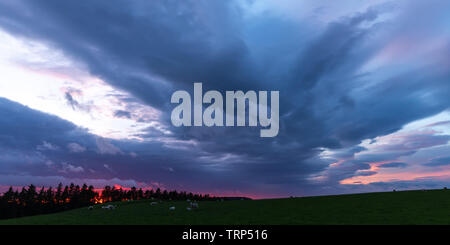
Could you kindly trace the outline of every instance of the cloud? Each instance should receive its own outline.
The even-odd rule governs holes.
[[[120,118],[126,118],[130,119],[131,117],[131,113],[127,111],[120,110],[116,110],[114,113],[114,116]]]
[[[62,163],[61,164],[62,168],[61,168],[60,172],[66,173],[70,172],[75,173],[79,173],[84,172],[84,168],[80,166],[75,166],[71,164],[64,162]]]
[[[65,98],[67,102],[72,108],[74,111],[75,109],[76,108],[77,108],[79,104],[78,103],[77,101],[73,99],[72,95],[68,92],[65,93]]]
[[[440,126],[450,124],[450,121],[442,121],[434,123],[427,125],[425,126],[429,127]]]
[[[68,90],[70,91],[66,91],[64,95],[67,103],[73,110],[79,110],[87,112],[90,112],[91,110],[91,106],[87,104],[82,104],[77,101],[73,96],[72,93],[74,93],[74,90],[72,89]],[[77,92],[76,89],[75,92]],[[80,92],[79,92],[77,93],[82,93]]]
[[[434,167],[439,166],[443,166],[450,165],[450,157],[439,157],[431,160],[431,161],[424,164],[425,166]]]
[[[224,176],[217,172],[208,169],[208,163],[201,163],[195,164],[200,154],[193,151],[190,147],[186,149],[174,149],[165,147],[163,142],[150,142],[144,143],[132,141],[121,141],[101,138],[91,134],[67,121],[54,116],[31,109],[6,99],[0,98],[0,112],[9,115],[0,119],[0,134],[2,139],[0,143],[0,161],[1,167],[0,174],[17,176],[24,173],[35,176],[27,179],[19,177],[24,186],[28,180],[38,185],[45,184],[54,185],[54,183],[49,183],[37,176],[58,176],[69,179],[89,179],[93,181],[97,179],[133,179],[141,183],[150,183],[155,182],[164,183],[167,188],[197,191],[202,190],[206,191],[205,182],[212,188],[217,188],[217,191],[226,190],[230,175]],[[70,149],[81,150],[80,146],[86,149],[73,154],[62,151],[36,151],[36,144],[42,144],[45,139],[53,145],[66,145]],[[167,166],[178,171],[174,172],[167,171]],[[233,188],[237,188],[237,184],[232,184]],[[8,139],[7,145],[4,139]]]
[[[357,171],[354,176],[371,176],[377,174],[377,172],[375,171]]]
[[[40,151],[51,150],[58,150],[59,148],[59,147],[48,142],[44,141],[43,140],[42,144],[37,146],[36,149]]]
[[[74,142],[67,144],[67,147],[70,152],[77,153],[85,152],[86,150],[86,148],[79,144]]]
[[[96,143],[98,151],[101,154],[112,154],[110,155],[122,154],[122,152],[119,148],[115,146],[106,139],[99,137],[96,138]]]
[[[403,168],[407,166],[407,163],[401,162],[390,162],[392,163],[387,163],[379,165],[378,167],[383,168]]]
[[[59,145],[67,145],[64,142],[65,137],[71,136],[73,138],[81,137],[88,135],[84,130],[69,122],[52,115],[37,111],[11,101],[4,98],[0,98],[0,134],[2,139],[0,142],[0,146],[7,149],[24,150],[30,151],[38,148],[42,150],[53,150],[57,149]]]
[[[102,165],[105,166],[103,167],[112,172],[113,172],[113,171],[109,165],[107,164]]]

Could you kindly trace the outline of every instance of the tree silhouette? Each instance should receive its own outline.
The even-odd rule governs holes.
[[[59,182],[55,192],[51,187],[47,188],[43,187],[37,192],[36,186],[31,184],[27,187],[23,187],[20,192],[11,187],[4,194],[0,196],[0,219],[20,217],[24,216],[51,213],[81,207],[115,201],[141,200],[148,199],[171,200],[184,200],[188,199],[195,200],[217,200],[217,198],[206,195],[202,195],[190,193],[165,190],[158,188],[155,191],[152,189],[144,191],[141,187],[138,191],[135,186],[126,191],[120,187],[105,186],[100,193],[96,192],[92,185],[88,186],[84,183],[81,187],[72,183],[68,187]]]

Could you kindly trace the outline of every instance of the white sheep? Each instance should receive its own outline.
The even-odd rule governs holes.
[[[175,207],[173,206],[168,208],[170,209],[168,210],[174,211],[175,209]]]
[[[186,211],[191,211],[193,209],[190,207],[185,208],[188,210]]]
[[[199,207],[198,203],[194,202],[191,202],[190,205],[191,208],[199,208]]]
[[[89,210],[93,210],[93,206],[89,206],[88,209]]]
[[[159,204],[156,202],[151,202],[150,204],[153,206]]]
[[[103,209],[113,210],[117,208],[117,206],[113,205],[105,205],[107,206],[102,206],[102,210]]]

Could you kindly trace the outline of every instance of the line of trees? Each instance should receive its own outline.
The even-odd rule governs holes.
[[[12,187],[0,197],[0,219],[13,218],[41,214],[51,213],[108,202],[149,199],[168,200],[216,200],[218,197],[211,197],[207,194],[205,195],[182,192],[162,190],[161,189],[151,190],[144,190],[133,187],[127,190],[120,188],[105,186],[101,192],[97,192],[92,185],[88,187],[85,183],[81,186],[72,184],[64,186],[60,183],[56,189],[43,187],[38,191],[34,184],[27,187],[23,187],[21,191],[14,191]]]

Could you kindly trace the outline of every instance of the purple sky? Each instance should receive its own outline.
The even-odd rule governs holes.
[[[78,1],[68,2],[56,1],[7,0],[0,3],[0,188],[33,184],[40,186],[86,182],[97,187],[116,184],[127,187],[164,188],[217,194],[271,197],[331,194],[402,189],[443,188],[450,185],[450,37],[450,2],[445,0],[417,1],[323,1],[274,0],[250,1],[141,1]],[[275,138],[259,138],[260,127],[173,127],[170,121],[170,114],[175,105],[170,103],[171,93],[181,89],[192,92],[193,82],[202,82],[205,90],[275,90],[280,91],[280,132]]]

